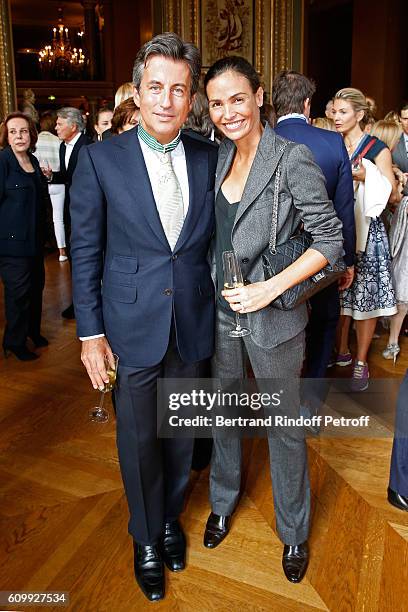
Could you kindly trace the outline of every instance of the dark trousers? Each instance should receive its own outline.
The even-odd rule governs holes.
[[[389,486],[395,492],[405,497],[408,497],[408,370],[407,370],[399,391],[397,406],[395,426],[395,435],[393,445],[391,460],[390,481]]]
[[[0,273],[4,286],[5,311],[6,323],[3,340],[3,346],[10,347],[21,347],[25,345],[27,336],[37,337],[40,333],[42,306],[42,296],[45,278],[43,254],[39,256],[31,257],[16,257],[0,256]]]
[[[309,322],[306,331],[306,366],[304,374],[304,378],[324,378],[326,375],[327,366],[329,362],[335,342],[336,330],[340,314],[340,306],[338,284],[334,283],[310,298],[311,312]]]
[[[185,490],[188,482],[192,459],[194,441],[190,439],[157,439],[157,378],[199,378],[201,362],[190,364],[182,363],[177,347],[174,330],[172,329],[168,348],[162,362],[152,367],[144,368],[124,367],[119,363],[117,388],[115,392],[117,427],[117,442],[120,466],[130,513],[129,532],[137,542],[144,544],[153,544],[158,540],[163,531],[164,522],[176,520],[183,508]]]

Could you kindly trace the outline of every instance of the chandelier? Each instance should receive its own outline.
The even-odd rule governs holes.
[[[52,79],[79,79],[83,77],[87,64],[85,51],[78,42],[78,47],[73,47],[70,38],[68,28],[64,26],[62,12],[62,8],[58,8],[59,15],[57,27],[52,28],[53,36],[51,44],[44,46],[39,52],[39,62],[42,74],[45,78]],[[76,34],[81,41],[84,33],[82,30]]]

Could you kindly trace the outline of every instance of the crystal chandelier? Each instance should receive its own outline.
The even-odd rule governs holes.
[[[86,69],[87,61],[84,49],[78,45],[78,47],[73,47],[70,40],[68,28],[64,26],[62,12],[62,8],[58,8],[59,15],[57,27],[52,28],[53,36],[51,44],[44,46],[39,52],[39,60],[41,71],[44,77],[50,79],[63,79],[82,78]],[[84,33],[81,31],[76,34],[81,40]]]

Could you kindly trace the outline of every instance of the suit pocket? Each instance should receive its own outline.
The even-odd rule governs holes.
[[[114,255],[111,262],[109,268],[111,271],[123,273],[128,274],[133,274],[137,272],[138,268],[138,260],[136,257],[132,257],[124,256]]]
[[[133,303],[136,301],[137,293],[137,288],[135,287],[119,285],[113,285],[108,283],[104,283],[102,288],[102,292],[103,296],[108,298],[111,300],[120,302],[125,303]]]

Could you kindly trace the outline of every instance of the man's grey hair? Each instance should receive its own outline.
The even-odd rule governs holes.
[[[80,110],[74,107],[65,107],[57,110],[57,117],[59,117],[67,120],[70,125],[76,124],[78,131],[83,131],[85,127],[85,123]]]
[[[133,72],[133,83],[138,91],[142,78],[144,69],[149,58],[153,56],[160,56],[167,57],[176,61],[182,61],[186,62],[189,68],[191,76],[191,90],[190,94],[194,95],[198,89],[201,69],[201,60],[200,53],[197,47],[191,43],[185,42],[177,35],[173,33],[164,33],[156,36],[142,46],[137,55],[134,63]]]

